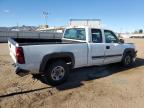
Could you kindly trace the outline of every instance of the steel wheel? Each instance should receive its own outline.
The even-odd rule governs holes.
[[[47,67],[47,68],[44,75],[43,74],[43,78],[45,81],[46,82],[49,84],[54,86],[62,83],[67,80],[69,73],[69,68],[66,63],[66,62],[62,60],[58,60],[53,62]]]
[[[135,61],[136,58],[132,56],[132,54],[131,53],[127,53],[123,58],[122,61],[122,65],[126,67],[128,67],[132,66]]]
[[[54,81],[56,81],[60,80],[64,77],[65,73],[65,69],[61,66],[59,66],[55,67],[53,70],[52,68],[51,76]]]
[[[127,55],[124,60],[125,64],[128,65],[131,63],[131,56]]]

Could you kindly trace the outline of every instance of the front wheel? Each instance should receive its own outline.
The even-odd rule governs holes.
[[[69,73],[69,69],[66,63],[64,62],[66,61],[60,60],[53,62],[50,64],[51,65],[47,67],[46,70],[45,74],[43,76],[44,78],[47,82],[48,83],[51,85],[57,85],[63,83],[68,77]]]
[[[123,57],[122,61],[122,65],[126,67],[128,67],[132,66],[135,61],[135,57],[132,56],[132,54],[128,53]]]

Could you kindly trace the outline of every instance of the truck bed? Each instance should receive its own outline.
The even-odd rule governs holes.
[[[48,44],[75,44],[80,43],[84,43],[86,42],[75,41],[63,39],[40,39],[26,38],[14,38],[10,39],[17,43],[19,44],[19,46],[31,45],[35,45]]]

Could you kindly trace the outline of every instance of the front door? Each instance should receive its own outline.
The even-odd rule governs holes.
[[[119,41],[119,40],[115,34],[116,33],[112,33],[114,32],[108,30],[104,30],[105,42],[106,48],[105,53],[105,57],[104,64],[115,63],[116,62],[120,62],[122,58],[123,53],[123,49],[122,45]]]

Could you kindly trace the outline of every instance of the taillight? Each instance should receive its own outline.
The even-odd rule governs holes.
[[[20,64],[24,64],[25,62],[24,55],[22,47],[17,47],[16,50],[16,54],[17,62]]]

